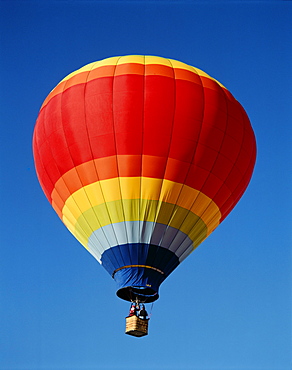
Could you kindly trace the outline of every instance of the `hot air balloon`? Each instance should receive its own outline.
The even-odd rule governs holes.
[[[40,184],[52,206],[68,229],[107,271],[117,284],[117,296],[127,301],[149,303],[158,299],[160,285],[178,265],[202,243],[228,215],[242,196],[251,178],[256,158],[256,146],[254,134],[248,117],[241,105],[224,86],[201,70],[178,61],[154,56],[131,56],[109,58],[89,64],[65,77],[49,94],[40,109],[33,136],[33,148],[36,170]]]

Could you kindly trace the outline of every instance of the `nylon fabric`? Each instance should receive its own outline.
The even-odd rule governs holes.
[[[193,241],[184,233],[173,227],[158,223],[154,223],[149,221],[127,221],[123,224],[121,223],[113,224],[116,231],[116,235],[119,235],[119,244],[136,244],[140,243],[157,245],[157,246],[168,249],[174,253],[179,259],[187,250],[191,253],[193,250]],[[117,246],[112,237],[113,242],[109,243],[104,237],[104,235],[111,235],[111,230],[108,224],[102,228],[98,229],[89,237],[87,245],[88,245],[88,250],[100,259],[103,252],[110,248]],[[99,242],[100,249],[96,248],[96,238]],[[123,231],[125,226],[127,233],[128,239],[126,235]]]
[[[149,287],[158,293],[159,286],[165,279],[179,264],[179,260],[172,252],[165,248],[161,248],[153,244],[133,243],[123,245],[119,245],[109,249],[104,252],[101,258],[101,265],[107,270],[109,274],[113,276],[117,283],[117,290],[130,286],[137,287]],[[145,261],[145,266],[151,266],[150,268],[139,266],[138,268],[139,261]],[[120,255],[123,255],[124,261],[120,260]],[[127,268],[129,262],[132,266]],[[118,268],[123,267],[122,270]]]
[[[155,56],[130,55],[110,58],[91,63],[68,75],[49,93],[40,110],[34,131],[33,148],[37,174],[41,185],[49,201],[68,229],[95,258],[112,274],[118,283],[118,295],[124,299],[129,299],[129,286],[140,287],[151,302],[157,298],[159,286],[166,276],[196,248],[228,215],[242,196],[251,178],[256,158],[256,146],[254,134],[248,118],[242,106],[223,85],[201,70],[178,61]]]
[[[150,200],[142,202],[138,200],[133,201],[129,200],[118,200],[90,208],[81,215],[76,222],[73,216],[71,219],[67,218],[63,220],[66,226],[72,226],[71,233],[79,233],[84,235],[84,239],[82,239],[82,244],[87,244],[89,238],[93,231],[110,224],[112,228],[114,224],[126,221],[135,221],[159,223],[173,227],[185,233],[193,242],[197,247],[197,240],[200,235],[207,236],[207,227],[200,217],[179,206],[154,200]],[[122,213],[122,204],[125,205],[125,211]],[[134,214],[131,212],[134,207]],[[116,234],[113,227],[113,234]],[[141,217],[140,221],[137,217]],[[137,213],[140,209],[140,214]],[[192,227],[196,225],[195,229]]]

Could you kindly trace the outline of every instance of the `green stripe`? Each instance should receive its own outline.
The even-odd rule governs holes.
[[[93,232],[103,226],[124,221],[149,221],[168,225],[181,231],[187,235],[195,243],[197,243],[197,238],[202,239],[202,235],[207,236],[207,227],[201,218],[188,210],[176,205],[155,200],[142,200],[137,199],[133,200],[119,200],[105,203],[94,207],[84,212],[77,220],[73,234],[77,233],[86,234],[89,238],[92,233]]]

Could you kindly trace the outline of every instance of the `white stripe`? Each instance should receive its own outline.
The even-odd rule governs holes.
[[[193,251],[193,243],[189,237],[184,233],[172,227],[162,224],[155,223],[147,221],[126,221],[123,222],[107,225],[94,231],[89,238],[88,243],[88,248],[90,252],[99,262],[104,251],[119,244],[120,245],[130,243],[140,243],[153,244],[167,249],[173,252],[178,257],[180,261]]]

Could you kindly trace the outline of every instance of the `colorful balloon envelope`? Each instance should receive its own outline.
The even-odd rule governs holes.
[[[155,301],[158,297],[159,286],[174,269],[223,221],[240,199],[249,182],[254,168],[256,153],[255,137],[247,115],[239,103],[223,85],[202,71],[179,61],[152,56],[123,56],[110,58],[89,64],[65,77],[52,91],[45,100],[41,108],[34,131],[33,146],[36,170],[41,185],[49,201],[65,225],[87,250],[93,255],[115,280],[118,286],[117,295],[121,298],[130,301],[136,299],[145,302]]]

